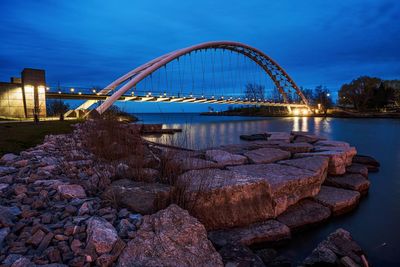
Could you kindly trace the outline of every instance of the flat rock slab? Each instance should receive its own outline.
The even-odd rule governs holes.
[[[278,141],[283,142],[290,143],[293,137],[290,133],[284,132],[267,132],[269,133],[266,133],[270,135],[268,139],[270,141]]]
[[[355,157],[354,155],[352,162],[355,163],[362,164],[366,166],[370,172],[375,172],[379,171],[380,163],[374,158],[370,156],[360,155],[356,155]]]
[[[314,144],[314,145],[319,146],[338,147],[349,148],[350,146],[350,144],[346,142],[340,141],[326,140],[322,140],[324,141],[319,141]]]
[[[187,211],[182,209],[176,205],[171,205],[166,209],[162,210],[152,215],[147,215],[143,217],[143,221],[140,227],[121,254],[116,265],[120,267],[137,266],[224,266],[221,257],[207,238],[207,233],[203,225],[195,218],[189,215]]]
[[[310,144],[305,142],[298,142],[294,143],[281,143],[279,146],[280,149],[291,152],[292,153],[305,153],[310,152],[313,148],[314,147]]]
[[[173,159],[174,163],[180,166],[183,171],[194,170],[204,169],[213,168],[217,168],[218,164],[212,161],[206,160],[199,158],[193,158],[189,157],[187,158],[177,158]]]
[[[329,161],[330,160],[326,157],[320,156],[312,156],[314,157],[309,157],[293,159],[281,161],[277,162],[280,164],[291,166],[299,168],[317,172],[321,174],[324,177],[326,177]]]
[[[278,221],[286,225],[293,231],[294,231],[320,223],[327,220],[331,216],[331,212],[329,208],[314,201],[307,199],[300,201],[294,205],[290,206],[286,211],[276,218]]]
[[[271,196],[271,189],[269,184],[264,179],[226,170],[210,169],[204,170],[193,170],[185,173],[179,176],[177,186],[183,188],[185,192],[185,197],[188,208],[192,210],[192,214],[202,222],[208,230],[247,225],[259,221],[274,217],[275,214],[274,203]]]
[[[294,154],[294,158],[301,158],[308,157],[321,156],[328,157],[329,159],[328,169],[328,173],[334,175],[341,175],[345,173],[346,171],[347,161],[347,157],[346,153],[342,151],[332,150],[328,150],[324,151],[315,152],[307,153],[298,153]]]
[[[237,165],[241,165],[246,163],[247,161],[247,157],[241,155],[230,153],[222,150],[218,150],[214,149],[216,150],[207,150],[205,154],[207,160],[210,160],[215,162],[220,166]]]
[[[281,164],[257,164],[255,165],[245,165],[230,167],[228,169],[246,176],[259,178],[266,181],[270,187],[273,201],[275,216],[277,216],[287,209],[287,207],[296,203],[301,199],[315,196],[319,191],[325,177],[320,171],[314,171]]]
[[[370,185],[370,181],[368,180],[363,176],[359,174],[346,174],[342,176],[328,176],[324,183],[324,184],[335,187],[353,190],[357,191],[361,193],[364,193],[368,191]]]
[[[334,216],[335,215],[339,215],[347,212],[353,209],[358,205],[360,197],[360,193],[356,191],[338,188],[333,187],[329,186],[322,186],[319,194],[315,196],[315,200],[320,203],[330,208]]]
[[[262,133],[258,134],[244,135],[240,135],[240,139],[248,141],[266,140],[268,140],[268,138],[270,135],[265,133]]]
[[[362,164],[354,163],[353,162],[350,166],[346,167],[346,172],[349,173],[355,174],[359,174],[365,177],[366,178],[368,178],[368,167]]]
[[[252,150],[243,154],[250,160],[250,162],[257,164],[268,163],[272,163],[277,161],[286,159],[290,158],[291,154],[290,152],[279,149],[273,148],[259,148],[261,149]]]
[[[229,244],[235,244],[250,245],[258,243],[271,243],[280,241],[290,239],[290,229],[286,225],[275,220],[268,220],[266,221],[252,224],[244,227],[227,229],[214,231],[210,231],[208,234],[209,239],[218,247],[222,247]]]
[[[314,146],[314,151],[318,152],[321,151],[337,151],[343,153],[345,153],[345,160],[346,166],[350,166],[352,164],[352,160],[353,158],[357,153],[357,151],[355,147],[337,146],[336,147],[332,146]]]
[[[307,132],[296,131],[292,131],[291,133],[294,138],[293,142],[295,143],[300,142],[305,142],[313,144],[314,143],[321,140],[326,140],[326,138],[318,136],[314,134]]]
[[[155,183],[136,182],[126,179],[122,179],[114,182],[105,191],[102,197],[109,200],[114,200],[120,205],[129,209],[129,210],[143,214],[150,214],[155,212],[160,209],[165,208],[169,203],[171,191],[171,187],[165,184]]]

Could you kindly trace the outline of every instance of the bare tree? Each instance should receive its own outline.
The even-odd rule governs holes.
[[[261,99],[262,100],[266,99],[265,98],[265,88],[263,85],[248,83],[245,88],[245,98],[247,98],[249,100],[256,101]]]

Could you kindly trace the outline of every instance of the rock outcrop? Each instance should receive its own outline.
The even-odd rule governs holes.
[[[315,266],[313,267],[322,266],[343,266],[360,267],[369,266],[368,262],[366,258],[365,254],[358,244],[354,241],[349,232],[343,229],[338,229],[329,235],[326,240],[322,241],[303,262],[303,266]]]
[[[226,170],[211,169],[205,170],[194,170],[185,173],[178,178],[181,187],[185,189],[185,196],[187,204],[195,215],[205,226],[208,230],[247,225],[257,221],[268,219],[274,216],[274,203],[270,194],[271,190],[269,184],[263,179]]]
[[[129,241],[119,258],[117,266],[123,267],[124,266],[223,266],[221,257],[215,250],[211,243],[207,238],[207,234],[204,226],[200,224],[198,220],[190,216],[188,212],[175,205],[171,205],[166,209],[158,212],[152,215],[143,217],[143,222],[131,241]]]
[[[270,192],[274,206],[274,216],[277,216],[286,210],[287,207],[296,203],[303,198],[312,197],[319,193],[321,185],[324,180],[324,164],[326,167],[326,162],[320,161],[322,168],[315,171],[279,164],[268,164],[246,165],[229,167],[230,170],[249,177],[255,177],[266,181],[270,187]]]

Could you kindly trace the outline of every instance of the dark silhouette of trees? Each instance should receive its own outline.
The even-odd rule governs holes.
[[[64,115],[69,109],[69,105],[65,103],[61,100],[55,100],[50,102],[49,101],[47,108],[47,115],[50,116],[58,116],[60,117],[60,121],[64,119]]]
[[[348,84],[344,84],[339,91],[339,105],[350,105],[356,109],[356,110],[363,111],[371,107],[371,103],[375,103],[377,97],[385,97],[379,92],[382,85],[382,80],[374,77],[362,76],[352,81]],[[381,101],[380,105],[385,101]]]

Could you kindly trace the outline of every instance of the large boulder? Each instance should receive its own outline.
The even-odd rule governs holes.
[[[356,191],[337,188],[329,186],[321,186],[321,190],[317,196],[315,196],[315,200],[320,203],[330,208],[334,216],[335,215],[339,215],[347,212],[353,209],[358,205],[360,197],[360,193]]]
[[[274,210],[274,216],[277,216],[287,209],[287,207],[296,203],[303,198],[312,197],[318,194],[325,177],[324,176],[325,171],[322,169],[315,171],[309,170],[281,164],[259,164],[255,165],[247,165],[228,167],[228,169],[246,176],[253,177],[266,181],[271,189],[270,193],[272,197]],[[321,161],[321,165],[324,166],[325,162]]]
[[[236,165],[241,165],[246,163],[248,159],[244,156],[236,154],[229,153],[229,152],[217,149],[212,149],[214,150],[207,150],[205,154],[207,160],[210,160],[216,162],[219,166]]]
[[[127,179],[122,179],[114,182],[107,188],[102,197],[107,200],[116,202],[120,206],[128,208],[129,210],[143,214],[151,214],[168,206],[172,190],[170,186],[164,184],[156,183],[135,182]]]
[[[275,213],[274,208],[274,203],[270,194],[271,190],[269,185],[266,180],[232,171],[215,169],[208,169],[204,170],[192,170],[181,175],[178,179],[178,186],[184,190],[186,205],[199,220],[204,224],[207,229],[216,229],[247,225],[257,221],[264,220],[273,217]]]
[[[258,243],[272,243],[280,241],[290,239],[290,229],[286,225],[279,222],[275,220],[268,220],[266,221],[252,224],[244,227],[240,227],[220,230],[210,231],[208,235],[209,238],[216,246],[221,247],[225,246],[229,244],[235,244],[250,245]]]
[[[256,164],[267,163],[272,163],[277,161],[286,159],[290,158],[291,154],[290,152],[279,149],[273,148],[259,148],[261,149],[252,150],[244,153],[245,156],[248,157],[251,162]]]
[[[314,143],[321,140],[325,140],[327,139],[310,133],[309,132],[293,131],[291,133],[294,138],[293,142],[296,143],[301,142]]]
[[[277,217],[278,221],[288,226],[292,232],[306,227],[309,227],[327,220],[330,216],[331,212],[329,208],[316,202],[309,199],[305,199],[300,201],[294,205],[290,206],[286,211]]]
[[[347,189],[354,190],[359,192],[363,194],[367,192],[369,188],[370,184],[369,180],[368,180],[363,176],[359,174],[346,174],[342,176],[330,176],[325,180],[325,184],[331,186]]]
[[[355,155],[357,154],[357,151],[355,147],[336,146],[337,147],[331,146],[314,146],[314,151],[317,152],[323,151],[321,152],[328,151],[335,151],[346,154],[345,155],[345,162],[346,166],[350,166],[352,164],[352,160]]]
[[[91,217],[87,222],[87,231],[86,229],[87,237],[87,245],[94,247],[95,251],[99,254],[109,253],[113,248],[114,245],[118,239],[118,235],[116,229],[108,222],[104,219],[100,217]]]
[[[223,266],[221,257],[215,250],[212,244],[207,238],[207,234],[203,225],[196,219],[190,216],[188,212],[175,205],[170,205],[169,207],[152,215],[143,217],[143,221],[139,229],[120,255],[117,265],[121,267],[130,266]]]

